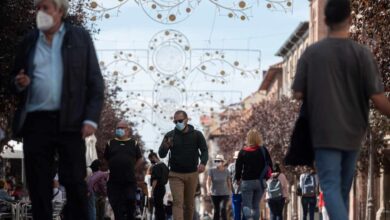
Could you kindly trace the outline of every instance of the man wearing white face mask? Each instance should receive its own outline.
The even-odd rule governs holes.
[[[109,179],[107,185],[107,189],[109,201],[114,213],[116,220],[131,220],[135,219],[136,188],[136,184],[135,171],[143,162],[141,151],[139,147],[138,142],[130,137],[131,131],[127,122],[122,120],[117,124],[115,132],[116,137],[108,142],[105,149],[104,156],[105,160],[108,162],[109,172],[110,170]]]
[[[14,93],[19,96],[21,101],[13,120],[13,136],[23,138],[23,143],[27,182],[33,207],[33,218],[41,220],[52,219],[52,179],[54,155],[58,152],[59,158],[59,182],[66,187],[67,200],[65,211],[65,219],[87,219],[87,189],[85,181],[86,172],[85,147],[84,138],[93,134],[97,128],[104,97],[104,85],[92,40],[88,32],[80,27],[75,27],[64,22],[69,6],[68,0],[33,0],[37,11],[37,29],[31,31],[21,42],[12,73],[12,84]]]
[[[174,116],[175,129],[166,134],[159,149],[159,155],[161,158],[165,158],[169,151],[169,165],[170,169],[169,178],[169,182],[173,199],[173,216],[175,220],[185,220],[193,218],[195,194],[198,181],[198,174],[204,172],[208,159],[208,151],[206,141],[201,131],[195,130],[193,126],[188,124],[188,117],[186,112],[180,110],[175,113]]]

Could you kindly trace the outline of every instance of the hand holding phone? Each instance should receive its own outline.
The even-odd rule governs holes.
[[[170,148],[171,148],[173,144],[172,137],[166,137],[164,140],[164,147],[169,149]]]

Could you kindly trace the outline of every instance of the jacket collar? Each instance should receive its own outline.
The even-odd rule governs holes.
[[[243,148],[243,150],[249,152],[253,152],[259,149],[259,146],[247,146]]]

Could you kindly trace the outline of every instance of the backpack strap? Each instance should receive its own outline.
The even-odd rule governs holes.
[[[57,196],[59,194],[60,190],[60,189],[57,188],[57,192],[55,194],[54,192],[53,198]]]
[[[309,178],[310,178],[314,186],[315,184],[315,180],[312,174],[308,174],[305,176],[304,183],[305,183],[308,177]]]
[[[316,187],[316,180],[314,175],[310,174],[311,179],[312,177],[313,186]]]
[[[303,186],[307,185],[306,184],[306,181],[309,176],[311,175],[309,174],[305,174],[303,181]]]
[[[260,146],[261,153],[263,157],[265,165],[260,175],[260,178],[258,178],[262,181],[264,178],[269,166],[266,158],[266,153],[263,145],[261,148]]]

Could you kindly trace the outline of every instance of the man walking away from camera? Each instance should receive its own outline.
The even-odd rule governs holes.
[[[390,116],[390,102],[384,93],[384,89],[375,59],[369,49],[349,39],[349,29],[352,23],[351,12],[351,4],[349,0],[328,0],[325,9],[325,21],[329,29],[328,37],[308,47],[299,60],[295,80],[292,87],[295,98],[306,100],[312,141],[315,152],[316,166],[327,209],[331,220],[348,220],[349,194],[353,180],[357,160],[362,143],[365,138],[369,122],[368,118],[369,112],[369,100],[372,100],[376,108],[385,115]]]

